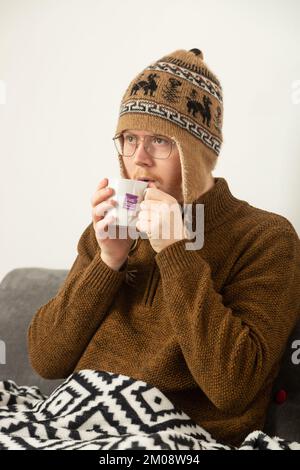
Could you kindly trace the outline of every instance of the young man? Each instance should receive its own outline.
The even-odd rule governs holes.
[[[139,238],[134,245],[132,239],[103,239],[98,233],[112,221],[106,211],[110,204],[107,178],[101,181],[92,199],[92,221],[79,240],[77,257],[63,285],[55,297],[39,309],[32,320],[28,333],[28,344],[31,363],[39,374],[47,378],[62,378],[79,369],[98,369],[124,374],[156,386],[176,405],[221,442],[239,445],[248,433],[263,426],[272,388],[288,338],[300,314],[300,241],[292,224],[283,216],[257,208],[233,196],[225,179],[212,177],[222,141],[222,91],[219,81],[206,65],[201,50],[190,51],[179,50],[149,65],[129,86],[123,96],[115,138],[122,177],[151,180],[138,220],[137,229],[149,233],[149,239]],[[162,202],[168,207],[185,204],[204,204],[204,246],[200,249],[187,251],[184,230],[180,238],[156,239],[151,238],[152,222],[160,212]]]

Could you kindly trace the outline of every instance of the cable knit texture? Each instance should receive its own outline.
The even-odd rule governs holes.
[[[140,239],[119,272],[112,270],[102,261],[92,224],[88,225],[79,240],[77,257],[57,295],[35,313],[28,330],[28,348],[32,365],[41,376],[54,379],[66,377],[75,370],[90,368],[124,374],[147,382],[159,388],[176,405],[221,442],[239,445],[250,431],[263,428],[272,388],[288,338],[299,317],[300,309],[300,241],[291,223],[283,216],[257,208],[233,196],[225,178],[215,178],[215,186],[196,201],[204,204],[205,220],[204,244],[200,250],[186,250],[186,240],[178,241],[157,254],[152,248],[148,239]]]

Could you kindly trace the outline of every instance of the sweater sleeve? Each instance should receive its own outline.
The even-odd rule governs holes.
[[[220,410],[241,413],[250,405],[273,369],[279,363],[285,349],[288,338],[299,317],[300,309],[300,243],[296,231],[281,227],[273,227],[264,231],[256,242],[242,252],[233,269],[234,273],[219,293],[215,290],[209,265],[201,256],[200,251],[185,250],[185,240],[178,241],[166,248],[155,256],[161,275],[164,298],[169,317],[186,362],[195,381],[215,406]]]
[[[92,223],[83,231],[77,246],[77,256],[63,284],[56,295],[51,299],[36,312],[29,326],[27,334],[27,341],[30,361],[33,367],[42,377],[51,379],[64,378],[71,374],[89,342],[101,323],[116,293],[120,287],[126,275],[126,262],[119,271],[114,271],[105,264],[100,257],[101,251],[96,240]]]

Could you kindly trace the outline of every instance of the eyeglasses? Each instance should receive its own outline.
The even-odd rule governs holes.
[[[114,143],[119,155],[126,157],[132,157],[137,149],[140,140],[143,141],[144,149],[150,156],[156,159],[167,159],[171,155],[172,149],[176,142],[163,136],[155,135],[147,135],[143,137],[139,137],[133,134],[125,132],[113,137]]]

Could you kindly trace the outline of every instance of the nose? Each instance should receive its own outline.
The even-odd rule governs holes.
[[[153,158],[145,151],[144,146],[144,144],[141,140],[138,144],[133,158],[134,158],[134,163],[137,165],[143,165],[152,166],[153,164]]]

